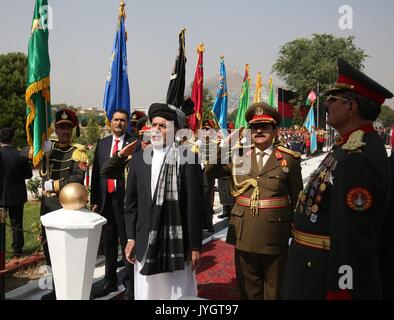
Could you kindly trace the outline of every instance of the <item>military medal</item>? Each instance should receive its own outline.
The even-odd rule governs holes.
[[[307,204],[308,207],[311,207],[313,205],[313,201],[310,197],[310,199],[308,199]]]
[[[299,207],[299,213],[303,213],[304,209],[304,207],[305,206],[301,205]]]
[[[289,170],[288,165],[286,160],[284,160],[286,159],[282,160],[281,164],[282,168],[282,171],[285,173],[289,173]]]
[[[311,213],[312,212],[311,207],[308,207],[305,212],[308,217]]]
[[[311,209],[312,213],[316,214],[317,213],[319,209],[318,205],[314,204],[316,205],[313,205]]]
[[[323,184],[320,184],[319,188],[321,192],[323,192],[327,189],[327,185],[325,183],[321,183]]]
[[[303,192],[300,196],[300,200],[303,204],[306,200],[306,194],[304,193]]]

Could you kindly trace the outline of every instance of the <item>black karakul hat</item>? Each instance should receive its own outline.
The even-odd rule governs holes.
[[[393,97],[393,93],[388,90],[366,75],[354,67],[342,58],[339,58],[337,63],[338,67],[338,78],[334,88],[328,90],[322,93],[326,96],[332,93],[338,92],[349,91],[353,91],[376,102],[377,104],[382,105],[386,99],[390,99]]]
[[[153,118],[157,117],[161,117],[169,121],[174,121],[174,123],[175,127],[179,128],[183,128],[186,124],[186,120],[185,115],[180,109],[168,104],[164,103],[153,103],[150,107],[148,113],[149,120],[152,121]]]

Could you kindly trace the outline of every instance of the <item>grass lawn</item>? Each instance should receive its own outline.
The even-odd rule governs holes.
[[[24,217],[23,224],[25,232],[24,237],[25,242],[23,250],[25,255],[28,255],[36,251],[40,248],[40,243],[37,239],[40,233],[41,228],[40,219],[40,202],[27,202],[24,207]],[[9,218],[7,218],[6,225],[6,260],[12,259],[12,250],[11,246],[12,240],[12,233]]]

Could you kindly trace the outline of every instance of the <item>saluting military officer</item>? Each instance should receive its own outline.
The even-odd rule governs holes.
[[[77,183],[84,184],[84,179],[87,166],[88,157],[84,146],[77,144],[71,143],[73,128],[75,128],[79,137],[79,122],[76,113],[69,109],[63,109],[56,112],[55,123],[55,132],[59,141],[52,141],[52,144],[49,159],[49,168],[46,168],[45,161],[43,161],[43,169],[41,173],[43,177],[43,195],[41,201],[41,207],[40,214],[42,215],[62,208],[59,199],[59,194],[62,188],[69,183]],[[42,227],[42,234],[41,239],[43,242],[43,247],[47,265],[51,265],[44,227]],[[55,293],[53,289],[51,292],[43,296],[42,299],[55,299]],[[49,179],[47,179],[45,173],[49,169]]]
[[[327,97],[325,105],[327,114],[327,123],[337,130],[341,138],[322,162],[300,195],[294,218],[294,240],[290,248],[283,289],[283,299],[380,299],[381,289],[379,258],[381,229],[389,197],[389,165],[386,150],[373,125],[381,110],[381,106],[386,98],[392,98],[393,94],[340,58],[338,64],[339,77],[334,88],[326,92]]]
[[[302,189],[302,181],[300,161],[300,154],[283,147],[276,147],[272,144],[277,133],[277,127],[281,122],[281,115],[274,109],[265,103],[259,103],[251,105],[245,114],[251,133],[252,146],[245,150],[239,159],[232,158],[229,164],[208,165],[207,174],[218,177],[232,174],[236,192],[234,194],[236,198],[231,214],[230,224],[234,226],[236,240],[235,245],[235,261],[237,280],[241,299],[278,299],[284,272],[291,229],[292,213],[299,193]]]

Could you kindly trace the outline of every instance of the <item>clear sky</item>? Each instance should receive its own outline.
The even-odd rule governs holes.
[[[196,46],[201,42],[205,42],[204,69],[206,79],[219,73],[219,57],[224,54],[227,70],[235,69],[243,75],[244,63],[251,63],[251,81],[255,81],[256,73],[261,71],[266,86],[271,68],[277,57],[280,46],[299,37],[311,37],[312,33],[329,33],[343,37],[354,35],[356,45],[365,50],[368,55],[365,72],[392,91],[394,90],[394,0],[324,0],[221,0],[125,0],[127,17],[126,26],[128,33],[128,65],[132,109],[148,108],[150,104],[164,99],[178,48],[178,34],[182,26],[186,28],[186,55],[188,59],[186,68],[187,86],[193,81],[197,61]],[[64,103],[80,106],[101,108],[106,77],[116,28],[119,0],[48,0],[54,12],[53,28],[50,32],[50,43],[52,103]],[[0,1],[0,53],[19,51],[26,53],[35,0]],[[337,25],[342,15],[338,12],[341,5],[350,5],[353,11],[353,30],[343,30]],[[274,78],[274,83],[279,83],[279,79]],[[388,105],[394,105],[391,100]]]

